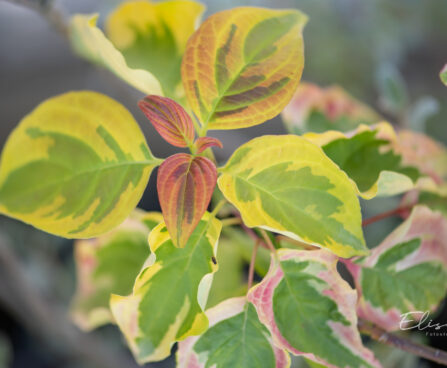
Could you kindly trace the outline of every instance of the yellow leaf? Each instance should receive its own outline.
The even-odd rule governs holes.
[[[140,69],[133,69],[128,66],[123,56],[105,36],[101,30],[96,25],[98,15],[76,15],[71,19],[70,26],[70,39],[73,47],[76,52],[83,57],[91,61],[99,64],[105,67],[135,88],[146,94],[150,94],[163,95],[162,90],[158,79],[148,71]]]

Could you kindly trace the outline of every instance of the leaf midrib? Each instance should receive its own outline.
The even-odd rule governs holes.
[[[9,198],[13,197],[12,198],[29,194],[35,192],[57,185],[74,180],[76,178],[81,177],[81,176],[117,168],[121,167],[138,166],[156,166],[159,162],[159,160],[149,160],[129,162],[120,162],[116,163],[93,168],[86,170],[82,170],[60,180],[44,183],[44,185],[39,186],[29,187],[29,190],[23,191],[14,195],[9,195]],[[1,198],[0,201],[1,204]]]

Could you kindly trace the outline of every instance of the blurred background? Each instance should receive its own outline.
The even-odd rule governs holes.
[[[276,8],[298,8],[310,17],[304,32],[305,48],[305,65],[303,79],[324,86],[338,84],[394,122],[398,122],[407,117],[405,124],[418,131],[423,131],[441,141],[447,142],[447,89],[439,80],[438,73],[447,60],[447,0],[270,0],[202,0],[207,6],[206,16],[220,10],[242,5],[261,6]],[[9,218],[0,217],[0,367],[26,368],[87,367],[136,367],[117,329],[113,326],[105,326],[86,336],[71,325],[65,314],[75,289],[72,241],[51,236]],[[139,121],[153,153],[160,158],[175,152],[158,135],[135,104],[143,96],[105,70],[88,63],[74,55],[66,41],[39,13],[12,1],[0,0],[0,147],[24,115],[45,99],[70,90],[90,89],[107,94],[125,105]],[[254,128],[210,133],[223,141],[225,149],[216,151],[218,160],[223,162],[241,143],[261,134],[280,134],[286,132],[279,117]],[[56,0],[52,3],[66,18],[75,13],[101,13],[100,24],[120,0]],[[382,346],[375,349],[379,357],[384,356],[386,367],[413,367],[436,366]],[[368,226],[365,233],[370,248],[376,245],[399,223],[396,218]],[[366,217],[395,207],[398,199],[374,200],[368,203]],[[155,193],[155,174],[139,206],[147,210],[159,209]],[[405,103],[402,111],[397,111],[387,104],[391,84],[394,94]],[[172,358],[147,367],[172,367],[176,364]],[[447,349],[447,342],[440,337],[426,343]],[[38,5],[45,0],[24,1]]]

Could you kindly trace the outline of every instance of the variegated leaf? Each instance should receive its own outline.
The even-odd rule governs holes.
[[[297,136],[288,135],[286,136],[263,136],[252,140],[238,148],[230,158],[225,167],[219,169],[222,173],[218,181],[219,187],[226,198],[238,208],[245,224],[250,227],[259,227],[274,231],[304,242],[328,249],[341,257],[367,254],[362,232],[360,207],[354,186],[345,173],[332,162],[317,145]]]
[[[150,233],[149,244],[152,253],[144,268],[136,279],[132,294],[128,296],[112,295],[110,303],[113,315],[118,325],[124,334],[129,345],[137,361],[141,363],[160,360],[169,356],[172,344],[189,336],[203,333],[208,328],[208,320],[203,310],[205,306],[212,279],[212,273],[217,270],[217,265],[212,261],[216,255],[217,244],[221,229],[220,221],[206,213],[195,229],[184,248],[175,247],[164,224],[160,224]]]
[[[377,247],[373,249],[371,255],[357,263],[348,262],[347,265],[353,275],[360,297],[358,307],[358,313],[359,317],[369,320],[389,331],[400,329],[402,314],[415,311],[433,311],[445,296],[447,291],[447,219],[438,212],[434,212],[423,206],[416,206],[408,219],[393,232]],[[420,312],[409,316],[415,321],[422,316]]]
[[[71,44],[75,51],[81,56],[90,61],[101,65],[108,69],[120,78],[135,88],[146,94],[152,94],[161,95],[163,94],[160,83],[156,77],[148,70],[135,69],[128,66],[123,56],[105,36],[101,30],[96,25],[98,14],[88,15],[81,15],[79,14],[72,17],[70,24],[69,33]]]
[[[440,72],[440,78],[443,83],[447,86],[447,64],[445,65],[444,66]]]
[[[24,118],[10,136],[3,150],[0,168],[0,212],[21,220],[45,231],[68,238],[86,238],[96,236],[111,230],[123,221],[136,206],[146,186],[152,169],[162,161],[152,156],[141,131],[132,116],[122,105],[110,98],[99,93],[86,91],[68,93],[46,100]]]
[[[201,336],[190,337],[179,343],[179,348],[177,355],[177,368],[206,368],[210,367],[221,368],[285,368],[290,366],[290,359],[288,353],[274,346],[270,334],[264,325],[260,322],[255,309],[251,303],[247,302],[245,296],[226,300],[213,308],[205,311],[210,323],[209,329]]]
[[[336,269],[337,257],[325,250],[311,251],[303,251],[279,249],[278,258],[272,257],[270,269],[264,280],[249,291],[248,299],[255,305],[261,322],[266,325],[273,337],[275,345],[288,351],[329,367],[357,368],[370,367],[381,367],[371,352],[363,346],[357,327],[356,304],[356,292],[341,278]]]
[[[435,140],[422,133],[415,132],[408,130],[400,130],[395,143],[395,150],[402,156],[403,164],[416,167],[423,173],[430,176],[437,185],[447,181],[447,148],[442,143]]]
[[[216,138],[210,137],[199,137],[195,142],[194,144],[197,150],[197,154],[201,153],[207,149],[214,146],[221,148],[223,148],[223,146],[220,140]]]
[[[159,80],[164,94],[169,97],[179,99],[184,98],[184,92],[181,83],[181,76],[180,69],[182,57],[186,46],[186,42],[200,22],[205,6],[198,2],[187,0],[175,0],[159,2],[145,0],[124,2],[111,13],[106,22],[106,33],[116,48],[121,51],[126,61],[130,67],[149,71]],[[152,94],[160,94],[162,93],[150,92]]]
[[[205,212],[208,206],[216,184],[217,175],[217,171],[213,162],[207,158],[203,157],[197,157],[184,153],[180,153],[172,156],[165,160],[158,170],[157,185],[158,195],[166,226],[176,247],[184,247],[189,237]]]
[[[405,192],[414,188],[416,181],[420,175],[416,167],[404,166],[400,154],[396,153],[394,148],[397,143],[397,139],[392,126],[387,123],[381,123],[373,126],[362,125],[354,131],[347,134],[336,131],[327,131],[323,133],[307,133],[303,137],[321,146],[327,156],[337,164],[354,182],[360,195],[367,200],[377,196],[390,196]]]
[[[364,104],[357,100],[340,87],[334,86],[323,88],[311,83],[300,83],[292,99],[282,112],[281,115],[286,127],[290,133],[301,134],[308,132],[322,133],[328,130],[349,131],[354,129],[361,124],[369,124],[376,123],[382,119],[377,113]]]
[[[120,226],[108,233],[97,238],[86,240],[79,240],[75,242],[75,261],[77,273],[77,290],[72,302],[71,314],[76,324],[86,331],[113,321],[109,306],[109,300],[112,293],[125,295],[130,293],[135,280],[150,252],[147,243],[147,239],[150,229],[163,220],[160,212],[145,213],[136,209]]]
[[[183,107],[173,100],[165,97],[150,95],[139,101],[138,105],[143,112],[161,136],[169,143],[178,147],[187,147],[192,146],[195,134],[194,126],[191,118],[183,108]]]
[[[297,10],[274,10],[250,7],[241,7],[216,13],[207,19],[193,35],[188,42],[182,64],[182,80],[190,106],[205,128],[214,129],[233,129],[257,125],[279,114],[291,98],[300,79],[304,63],[302,30],[308,18]]]

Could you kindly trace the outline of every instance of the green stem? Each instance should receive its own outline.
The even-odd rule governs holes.
[[[223,199],[219,201],[211,213],[211,216],[215,217],[222,208],[227,202],[227,200],[225,199]]]
[[[237,225],[241,224],[241,219],[237,217],[230,217],[232,218],[221,219],[222,227],[232,226],[233,225]]]

